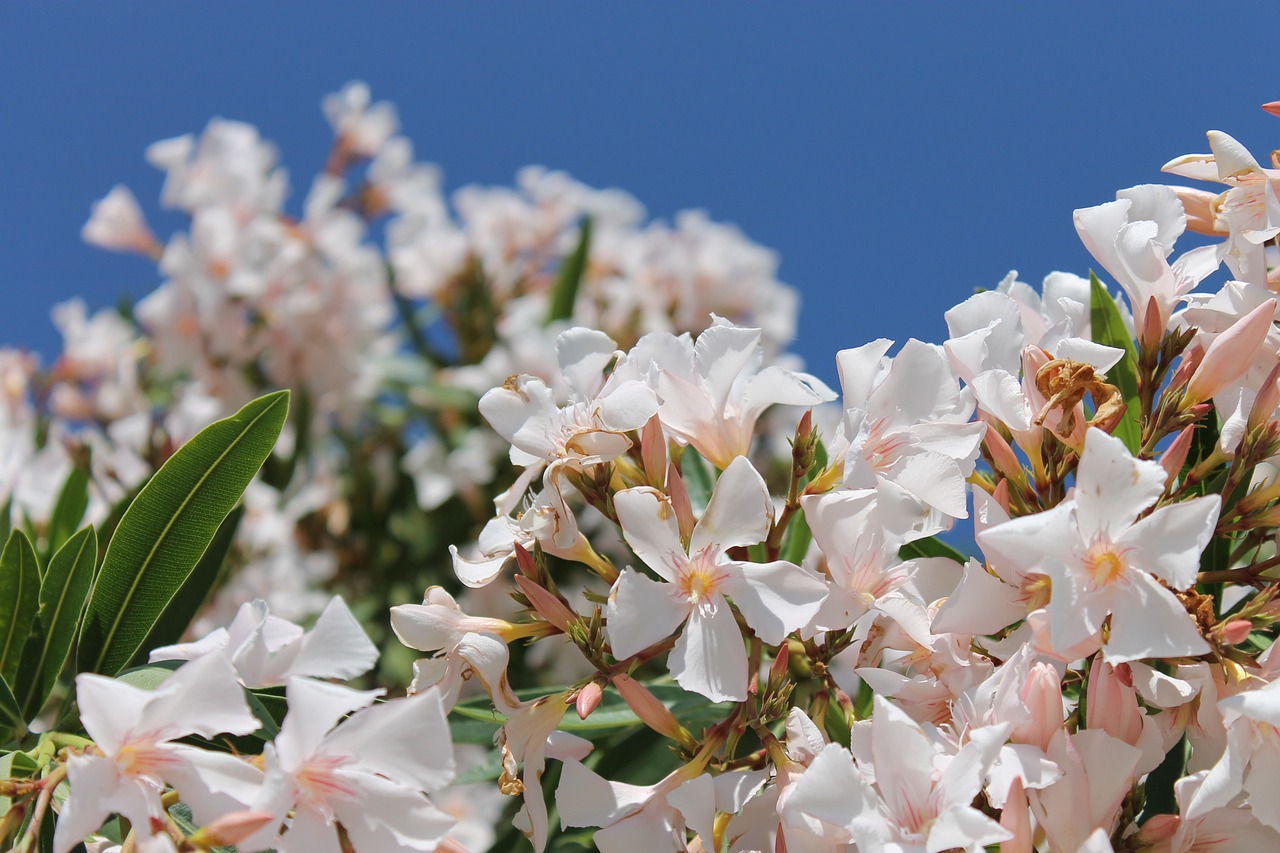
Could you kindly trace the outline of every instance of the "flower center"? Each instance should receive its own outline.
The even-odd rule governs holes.
[[[1128,567],[1126,557],[1127,549],[1119,548],[1112,543],[1104,540],[1099,540],[1093,544],[1085,554],[1084,563],[1085,570],[1096,584],[1102,586],[1110,585],[1122,577]]]
[[[172,765],[174,757],[167,751],[152,741],[143,740],[129,742],[123,745],[117,755],[117,761],[125,773],[132,776],[144,776],[160,779],[164,778],[166,768]]]
[[[697,554],[690,558],[677,580],[681,592],[689,602],[696,605],[706,603],[718,594],[727,576],[716,563],[715,558],[719,550],[709,547],[703,549]]]
[[[294,774],[299,790],[299,799],[325,812],[329,800],[333,795],[351,797],[357,793],[348,783],[336,774],[337,770],[350,760],[344,756],[315,756],[309,760]]]

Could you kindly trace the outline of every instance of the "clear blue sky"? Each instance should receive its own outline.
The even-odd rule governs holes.
[[[1157,168],[1176,154],[1206,150],[1205,129],[1226,129],[1263,157],[1280,143],[1280,122],[1256,107],[1280,96],[1274,53],[1259,33],[1275,16],[1266,5],[984,3],[394,3],[6,4],[0,6],[0,73],[3,95],[0,255],[0,341],[56,352],[49,306],[79,293],[98,306],[154,286],[153,266],[82,246],[77,235],[92,202],[118,182],[128,183],[153,214],[161,178],[141,158],[148,142],[202,128],[212,115],[247,120],[279,144],[298,185],[321,165],[328,138],[318,99],[352,78],[370,82],[375,98],[393,100],[421,158],[441,163],[451,188],[468,182],[507,183],[521,164],[538,163],[566,170],[590,184],[627,188],[657,216],[702,206],[783,255],[782,277],[804,294],[799,350],[817,373],[832,379],[834,350],[878,337],[943,339],[943,310],[1016,267],[1032,283],[1054,268],[1085,272],[1090,264],[1071,227],[1071,209],[1110,200],[1117,188],[1162,179]],[[175,222],[153,217],[163,235]]]

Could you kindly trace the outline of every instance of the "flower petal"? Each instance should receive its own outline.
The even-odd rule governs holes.
[[[628,568],[623,570],[610,593],[606,610],[607,619],[606,628],[614,658],[621,660],[669,637],[688,616],[692,605],[679,599],[679,592],[673,584],[656,582]]]
[[[694,610],[668,658],[668,665],[674,678],[685,689],[702,695],[714,702],[730,701],[741,702],[747,699],[748,664],[743,639],[727,602],[721,599],[709,608],[704,606]]]
[[[761,640],[770,645],[779,645],[788,634],[808,624],[820,607],[827,594],[827,583],[820,578],[789,562],[776,561],[767,563],[731,563],[726,566],[732,573],[724,591],[731,597],[748,624]]]

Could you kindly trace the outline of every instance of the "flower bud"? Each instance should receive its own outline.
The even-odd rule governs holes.
[[[1059,676],[1052,666],[1039,662],[1031,667],[1027,680],[1020,693],[1020,699],[1028,710],[1026,719],[1015,727],[1010,737],[1013,742],[1034,745],[1046,751],[1052,739],[1061,729],[1065,717]]]
[[[1236,645],[1245,642],[1254,629],[1251,621],[1246,619],[1234,619],[1222,624],[1220,631],[1223,641],[1231,645]]]
[[[672,462],[668,467],[667,480],[667,491],[676,514],[680,534],[683,541],[688,542],[691,536],[696,523],[691,503],[682,476]]]
[[[1213,206],[1217,197],[1214,193],[1204,190],[1185,187],[1173,187],[1175,192],[1182,203],[1187,217],[1187,228],[1193,232],[1211,236],[1219,235],[1215,228],[1215,216],[1213,212]]]
[[[219,847],[236,845],[253,835],[268,825],[273,819],[273,815],[262,811],[240,810],[223,816],[199,829],[190,838],[191,843],[199,847]]]
[[[1189,381],[1184,399],[1184,406],[1190,406],[1207,400],[1244,374],[1252,362],[1255,354],[1263,345],[1268,334],[1273,327],[1276,305],[1276,299],[1268,299],[1248,314],[1238,320],[1227,330],[1215,338]]]
[[[1139,706],[1128,666],[1124,663],[1115,667],[1096,659],[1090,671],[1087,692],[1086,726],[1091,729],[1101,729],[1132,746],[1136,746],[1142,734],[1144,715]]]
[[[1167,475],[1166,487],[1172,484],[1179,475],[1186,461],[1193,441],[1195,426],[1190,424],[1182,430],[1174,441],[1170,444],[1161,457],[1160,462]]]
[[[1142,326],[1138,331],[1139,341],[1142,347],[1150,352],[1158,348],[1160,343],[1164,336],[1165,328],[1165,320],[1161,315],[1158,304],[1154,296],[1149,298],[1142,317]]]
[[[655,413],[643,427],[640,440],[642,462],[645,476],[650,486],[661,489],[664,487],[667,468],[667,440],[657,415]]]
[[[1277,406],[1280,405],[1280,364],[1276,365],[1268,375],[1260,387],[1249,414],[1247,422],[1247,433],[1268,425],[1273,420]]]
[[[983,442],[992,458],[993,465],[998,472],[1007,478],[1014,479],[1020,478],[1023,474],[1022,468],[1013,450],[997,430],[988,427],[985,431],[983,437]]]
[[[683,744],[686,739],[691,740],[691,736],[681,725],[668,708],[664,705],[644,686],[627,675],[616,675],[612,681],[624,700],[641,721],[663,736],[679,741]]]
[[[575,708],[579,718],[585,721],[601,702],[603,697],[603,689],[599,682],[591,681],[578,692],[575,703]]]
[[[1261,108],[1265,111],[1276,116],[1280,116],[1280,101],[1273,101],[1261,105]]]
[[[548,622],[563,632],[568,633],[571,626],[578,621],[575,613],[558,597],[526,577],[517,575],[515,579],[516,584],[529,600],[534,610]]]

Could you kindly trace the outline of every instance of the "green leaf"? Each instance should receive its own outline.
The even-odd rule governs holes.
[[[1137,357],[1132,340],[1124,324],[1115,301],[1092,271],[1090,275],[1091,288],[1090,315],[1093,341],[1100,344],[1123,349],[1125,354],[1107,373],[1108,381],[1117,387],[1126,405],[1126,411],[1113,433],[1124,442],[1131,453],[1138,454],[1141,440],[1140,405],[1138,396]]]
[[[10,686],[14,685],[24,644],[31,631],[39,601],[41,579],[37,557],[30,540],[22,530],[13,530],[9,537],[0,556],[0,679]]]
[[[78,655],[78,670],[114,675],[131,661],[164,611],[191,574],[219,528],[273,448],[288,414],[288,391],[279,391],[255,400],[229,418],[211,424],[180,448],[154,475],[125,512],[109,544],[88,605]]]
[[[800,512],[793,516],[784,535],[779,558],[785,561],[797,564],[801,563],[808,552],[812,539],[812,534],[804,513]]]
[[[133,666],[145,663],[145,656],[150,650],[179,642],[188,627],[200,611],[216,583],[233,543],[238,524],[243,516],[243,505],[233,510],[222,522],[209,545],[186,580],[174,595],[157,620],[140,647],[140,653],[132,662]]]
[[[6,683],[0,680],[0,742],[19,741],[27,732],[27,722],[21,711],[17,700]]]
[[[1184,735],[1167,754],[1159,766],[1149,774],[1145,787],[1146,791],[1146,799],[1144,808],[1138,822],[1143,825],[1152,817],[1159,814],[1177,814],[1179,810],[1174,791],[1175,782],[1184,775],[1188,756],[1188,741]]]
[[[963,564],[968,563],[968,557],[953,547],[943,542],[935,536],[931,536],[911,541],[899,548],[899,557],[904,560],[933,557],[943,557],[951,559]]]
[[[557,729],[582,735],[644,725],[616,691],[606,691],[599,706],[586,720],[579,719],[570,709]],[[704,698],[687,692],[674,684],[648,684],[648,689],[687,727],[716,721],[722,718],[729,708],[728,704],[710,702]],[[487,724],[489,735],[505,722],[505,717],[493,708],[486,695],[456,705],[452,713],[469,720]],[[547,688],[531,688],[515,691],[521,700],[538,698],[554,691]]]
[[[691,446],[686,446],[682,452],[680,463],[681,472],[692,507],[696,514],[701,514],[708,504],[714,483],[711,465]]]
[[[592,229],[592,221],[590,217],[584,217],[581,223],[580,238],[575,250],[563,260],[558,277],[551,295],[551,303],[547,319],[548,323],[571,318],[579,289],[586,270]]]
[[[37,716],[56,683],[74,641],[83,608],[91,585],[97,558],[97,541],[94,528],[89,525],[69,539],[51,560],[39,592],[39,606],[32,631],[23,648],[16,691],[23,714],[29,719]]]
[[[88,504],[89,475],[83,467],[75,466],[60,490],[52,512],[46,538],[45,554],[49,557],[57,553],[63,545],[78,529]]]

